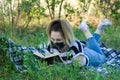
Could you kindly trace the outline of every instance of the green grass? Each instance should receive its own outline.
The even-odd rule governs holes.
[[[120,70],[117,70],[113,68],[108,68],[112,73],[106,76],[106,75],[99,74],[98,72],[94,71],[92,71],[84,67],[83,68],[79,68],[77,64],[73,69],[72,65],[66,65],[59,63],[57,63],[52,65],[48,65],[45,63],[41,63],[39,60],[37,64],[32,56],[27,54],[23,57],[27,58],[24,61],[24,62],[27,66],[28,72],[22,74],[18,72],[15,68],[15,67],[11,61],[10,63],[9,54],[8,56],[7,52],[1,52],[0,55],[0,80],[119,80],[120,74]],[[6,27],[6,28],[0,30],[0,37],[3,36],[13,39],[13,42],[14,40],[16,44],[18,44],[26,46],[32,46],[30,45],[37,47],[40,43],[47,42],[47,36],[45,31],[45,27],[39,27],[39,26],[31,29],[27,29],[17,28],[12,31],[10,27]],[[120,39],[120,27],[111,26],[113,27],[105,29],[102,33],[101,40],[107,45],[112,48],[114,48],[118,50],[120,50],[120,45],[119,47]],[[85,38],[82,32],[77,29],[74,29],[75,36],[79,39],[82,40],[86,39]],[[94,29],[91,29],[91,32],[94,32]],[[4,54],[6,56],[1,56]]]

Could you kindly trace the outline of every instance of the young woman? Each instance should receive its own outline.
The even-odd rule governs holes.
[[[82,21],[82,22],[79,27],[80,31],[81,29],[85,35],[87,39],[87,46],[85,47],[83,47],[82,43],[76,39],[73,33],[72,28],[68,21],[64,20],[56,19],[58,20],[53,20],[49,25],[47,29],[48,36],[50,41],[50,43],[48,47],[48,51],[51,52],[57,51],[61,54],[59,55],[60,57],[62,62],[66,64],[72,63],[73,61],[77,59],[80,66],[97,66],[104,63],[105,61],[105,57],[103,53],[100,48],[98,41],[100,37],[100,34],[103,29],[104,28],[110,26],[112,23],[107,19],[106,19],[102,21],[101,22],[98,26],[94,34],[93,35],[91,34],[87,25],[85,21]]]
[[[77,60],[79,66],[99,66],[99,65],[104,63],[105,61],[105,56],[103,52],[101,50],[100,46],[98,42],[100,38],[100,34],[103,29],[111,25],[112,23],[107,19],[101,21],[98,26],[94,34],[92,35],[89,30],[88,26],[85,21],[82,21],[79,27],[80,31],[81,29],[85,35],[87,39],[86,42],[87,40],[86,46],[78,40],[76,39],[72,30],[72,28],[69,22],[65,20],[57,19],[52,21],[51,21],[48,27],[47,28],[47,32],[49,40],[49,45],[47,47],[47,51],[49,51],[51,53],[56,52],[56,51],[60,53],[59,56],[60,60],[65,64],[70,64],[75,63],[73,62]],[[28,52],[32,53],[37,50],[39,53],[39,49],[38,49],[34,47],[27,47],[19,45],[15,45],[13,41],[10,38],[8,41],[8,45],[10,56],[11,61],[14,63],[18,71],[23,72],[21,67],[23,59],[22,56],[17,54],[19,52],[23,52],[23,53],[27,51]],[[49,62],[52,63],[52,60],[54,59],[48,59]]]

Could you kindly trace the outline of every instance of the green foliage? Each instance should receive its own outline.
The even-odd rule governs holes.
[[[47,16],[45,13],[45,11],[46,9],[38,4],[38,1],[40,0],[28,0],[30,1],[26,0],[22,0],[22,3],[20,5],[21,8],[20,9],[28,15],[32,17],[34,17],[40,19],[40,16]]]
[[[7,76],[7,78],[10,78],[10,75],[9,74],[11,74],[11,72],[13,72],[12,70],[14,69],[15,70],[15,67],[13,66],[12,62],[11,63],[9,58],[9,54],[8,54],[8,47],[9,45],[8,45],[8,41],[7,41],[8,39],[6,38],[6,36],[2,36],[2,35],[0,35],[0,73],[1,75],[0,75],[0,78],[1,80],[6,79],[6,76]],[[9,74],[6,74],[7,72],[10,72]],[[15,71],[14,72],[15,72]],[[4,77],[4,78],[3,78]]]
[[[5,0],[9,3],[12,1],[10,0]]]
[[[78,5],[74,7],[73,5],[69,3],[65,3],[63,6],[63,8],[65,11],[66,16],[71,18],[74,17],[78,17],[76,18],[79,19],[85,18],[85,15],[82,14],[87,14],[88,11],[91,4],[91,1],[93,0],[78,0]],[[75,21],[74,18],[73,19],[73,23]],[[77,21],[77,20],[76,19],[76,21]]]
[[[67,14],[70,14],[68,15],[73,14],[74,14],[76,10],[77,9],[73,9],[75,8],[69,4],[65,4],[63,8],[66,10]]]
[[[65,65],[61,63],[57,62],[56,63],[52,65],[48,65],[46,62],[42,62],[39,60],[36,61],[36,60],[33,55],[28,52],[24,53],[24,59],[23,61],[25,68],[29,72],[21,73],[17,72],[13,64],[10,62],[9,57],[10,56],[7,56],[6,48],[7,38],[1,36],[0,41],[1,42],[0,45],[1,46],[0,49],[5,51],[5,54],[1,53],[3,54],[0,53],[0,55],[4,55],[5,56],[1,58],[0,61],[1,66],[0,67],[0,79],[4,79],[9,80],[9,79],[18,80],[24,79],[25,80],[44,80],[44,79],[49,80],[107,80],[105,79],[112,80],[119,80],[119,76],[120,70],[117,68],[110,67],[106,67],[110,74],[106,75],[101,74],[95,71],[92,70],[94,70],[91,66],[91,69],[85,68],[87,67],[82,67],[80,68],[78,64],[76,64],[77,62],[74,63],[74,68],[73,65]],[[20,33],[17,31],[15,32],[13,37],[12,37],[15,41],[17,43],[27,45],[27,46],[32,45],[37,46],[38,44],[43,42],[47,40],[47,36],[45,32],[45,28],[40,29],[38,28],[34,29],[36,30],[32,30],[31,34],[30,32],[29,34],[27,30],[22,30],[22,33]],[[119,27],[113,27],[113,26],[109,28],[102,32],[102,41],[105,42],[106,45],[113,47],[115,47],[115,49],[119,49],[120,51],[119,42],[120,44]],[[78,39],[83,40],[84,38],[84,36],[81,31],[80,31],[76,28],[75,27],[74,32],[75,34]],[[1,62],[3,60],[4,58],[4,62]],[[8,32],[11,33],[11,31]],[[8,33],[7,36],[9,36]],[[3,44],[4,43],[6,44]]]
[[[39,0],[17,0],[19,1],[13,0],[5,0],[7,1],[2,1],[4,2],[3,5],[0,6],[0,25],[5,26],[5,24],[9,24],[10,27],[23,26],[26,28],[30,27],[29,24],[35,24],[37,25],[42,18],[49,18],[53,19],[57,17],[59,18],[70,17],[71,22],[72,17],[76,17],[77,15],[77,19],[81,19],[80,20],[86,16],[82,14],[87,14],[89,11],[90,5],[92,5],[97,9],[95,17],[97,15],[105,15],[106,18],[112,18],[112,19],[116,25],[120,20],[119,21],[120,13],[120,1],[118,0],[97,0],[92,3],[90,2],[94,0],[78,0],[78,5],[76,6],[75,7],[68,3],[64,0],[44,0],[45,5],[42,5],[41,1]],[[61,16],[62,11],[64,12],[65,16],[63,15]],[[48,11],[48,13],[45,12]],[[96,12],[91,12],[94,13]],[[103,14],[100,13],[102,12]],[[13,3],[15,4],[12,4]],[[58,10],[60,11],[57,11]]]
[[[119,41],[120,43],[120,36],[117,34],[120,34],[120,30],[119,32],[120,28],[119,26],[113,26],[109,28],[104,30],[101,37],[102,41],[106,43],[106,45],[107,45],[115,49],[116,49],[120,50]]]
[[[89,7],[90,3],[92,0],[78,0],[79,2],[80,10],[83,12],[87,12]]]
[[[38,47],[38,44],[43,43],[47,43],[47,36],[45,32],[46,27],[42,27],[38,26],[39,27],[34,26],[34,27],[30,29],[18,28],[12,28],[14,29],[13,31],[10,25],[8,25],[8,22],[10,21],[7,21],[9,16],[9,9],[5,9],[6,12],[4,14],[6,15],[3,15],[2,10],[2,8],[0,8],[0,16],[1,14],[0,20],[1,18],[5,25],[1,28],[0,29],[0,79],[3,80],[10,80],[8,79],[17,80],[119,80],[120,72],[120,71],[118,68],[108,67],[107,68],[110,73],[111,71],[111,73],[107,75],[103,75],[95,71],[94,72],[92,67],[91,70],[90,70],[84,67],[79,68],[79,65],[76,64],[76,62],[73,69],[73,65],[65,65],[60,63],[56,63],[52,65],[49,65],[45,62],[41,62],[39,59],[37,62],[33,55],[28,52],[24,53],[25,55],[23,56],[24,60],[23,62],[25,67],[28,71],[29,72],[24,73],[20,73],[17,71],[16,70],[14,64],[11,63],[9,58],[7,42],[8,38],[6,37],[9,37],[13,39],[16,43],[27,46],[33,45],[32,46]],[[34,18],[40,19],[45,16],[47,18],[50,13],[47,16],[45,12],[47,9],[40,5],[38,1],[40,0],[22,0],[22,1],[20,4],[18,9],[20,9],[20,14],[27,14],[22,18],[23,20],[26,16]],[[120,50],[120,45],[119,47],[120,39],[120,27],[115,25],[114,25],[102,32],[101,40],[109,47],[119,50]],[[111,3],[113,7],[110,7],[108,3],[112,0],[101,0],[103,1],[107,1],[100,4],[100,7],[106,17],[112,17],[113,21],[114,22],[118,25],[120,25],[119,23],[120,19],[119,21],[120,14],[119,13],[120,5],[120,1],[118,0],[114,0],[114,2],[113,4]],[[89,6],[91,0],[79,0],[79,8],[81,9],[76,9],[70,5],[68,4],[66,4],[63,6],[67,13],[70,14],[74,14],[78,12],[80,16],[81,11],[82,13],[86,12],[88,10]],[[46,0],[50,2],[49,3],[47,6],[54,10],[55,7],[60,5],[61,1],[62,0]],[[81,31],[76,28],[75,27],[74,32],[76,37],[80,40],[84,40],[85,38]],[[13,10],[13,15],[15,18],[18,14],[16,9],[14,12]],[[9,2],[10,5],[11,0],[7,0],[7,3],[5,4],[6,8]],[[100,3],[96,3],[97,6]],[[3,35],[6,35],[4,38]],[[4,19],[1,17],[5,17]],[[98,14],[100,11],[99,9]],[[45,23],[47,21],[46,19]],[[70,55],[70,53],[67,54]],[[5,18],[5,22],[4,20]]]
[[[4,15],[0,17],[1,21],[0,19],[0,22],[4,23],[1,25],[6,26],[3,24],[7,24],[5,23],[9,24],[9,26],[13,28],[19,25],[21,26],[25,26],[23,27],[28,28],[30,23],[31,23],[31,22],[32,18],[34,20],[35,19],[36,21],[36,18],[39,22],[39,18],[40,19],[44,17],[48,17],[48,16],[45,12],[46,10],[47,9],[42,6],[41,5],[40,1],[38,0],[20,0],[22,1],[18,0],[19,1],[13,0],[6,0],[8,1],[3,1],[3,5],[0,6],[1,7],[0,10],[0,15]],[[33,23],[35,21],[32,22]],[[20,24],[21,23],[23,24]]]
[[[23,0],[21,6],[20,4],[21,10],[23,10],[28,16],[29,14],[31,9],[33,5],[34,4],[30,1]]]
[[[8,50],[8,45],[9,47],[7,40],[7,38],[3,37],[0,36],[0,65],[1,65],[7,61],[4,60],[9,59],[6,57],[9,57],[5,55],[9,52],[7,52]]]
[[[110,1],[112,0],[103,0],[105,1],[101,1],[99,7],[100,8],[101,8],[103,14],[107,17],[108,17],[112,18],[115,22],[113,23],[117,24],[116,21],[119,22],[120,21],[119,16],[120,18],[120,10],[119,12],[120,8],[120,1],[118,0]]]

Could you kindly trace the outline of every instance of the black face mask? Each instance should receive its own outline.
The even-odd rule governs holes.
[[[53,48],[61,49],[65,46],[64,42],[54,43],[51,41],[51,44]]]

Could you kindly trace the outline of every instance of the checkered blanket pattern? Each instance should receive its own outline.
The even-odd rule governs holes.
[[[29,52],[30,54],[34,52],[34,51],[38,51],[41,50],[32,46],[30,47],[26,47],[21,45],[17,45],[10,39],[8,39],[9,47],[10,58],[11,60],[15,65],[18,71],[23,72],[23,70],[21,66],[23,65],[23,56],[25,52]],[[120,52],[119,52],[116,50],[109,48],[105,45],[103,44],[105,43],[101,43],[100,46],[102,50],[106,57],[106,61],[105,65],[110,66],[116,66],[120,67]],[[99,65],[101,66],[95,68],[98,72],[106,74],[108,73],[106,69],[103,65]],[[85,43],[84,41],[83,43]]]
[[[8,45],[9,49],[9,52],[8,50],[10,57],[10,59],[14,64],[16,68],[19,72],[23,72],[27,70],[23,70],[23,69],[24,64],[23,66],[24,55],[25,53],[29,53],[29,54],[33,55],[34,52],[37,51],[39,52],[41,50],[32,46],[28,47],[20,45],[16,45],[11,39],[8,39],[8,41],[9,47]],[[35,57],[36,57],[36,56],[35,55]]]
[[[105,64],[101,65],[98,67],[96,67],[96,70],[101,73],[108,74],[106,73],[110,73],[109,70],[106,69],[107,66],[108,68],[111,67],[115,67],[116,69],[120,68],[120,52],[117,50],[110,48],[108,48],[105,44],[101,43],[100,46],[101,44],[101,48],[106,57],[106,61]]]

